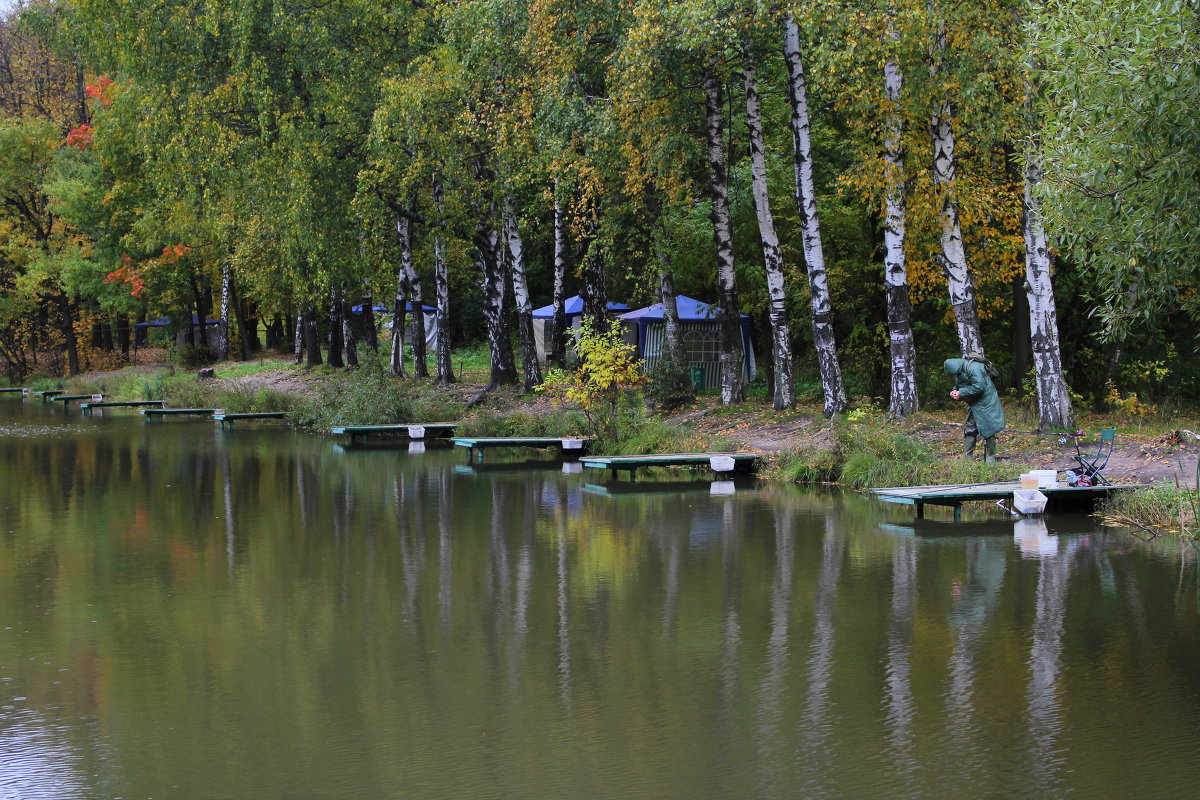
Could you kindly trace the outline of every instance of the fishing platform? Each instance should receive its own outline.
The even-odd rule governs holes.
[[[571,453],[582,454],[594,440],[589,437],[452,437],[455,446],[468,448],[468,463],[474,463],[477,452],[480,460],[483,460],[483,450],[490,448],[529,448],[540,449],[559,448],[564,456]]]
[[[636,480],[636,472],[639,468],[684,466],[691,467],[709,467],[714,473],[723,474],[738,472],[748,473],[753,471],[759,458],[758,454],[737,452],[739,453],[691,453],[657,454],[638,456],[591,456],[580,459],[585,467],[610,470],[611,477],[616,478],[620,469],[628,472],[631,480]]]
[[[157,419],[161,422],[164,417],[169,416],[210,416],[216,412],[216,409],[210,408],[146,408],[139,412],[144,416],[147,423]]]
[[[65,390],[42,390],[31,393],[36,397],[40,397],[43,402],[47,402],[55,396],[65,394]]]
[[[71,395],[61,394],[52,398],[53,402],[64,402],[64,409],[68,407],[71,402],[78,401],[86,401],[101,402],[106,395],[100,394],[85,394]]]
[[[217,422],[223,430],[227,429],[232,430],[234,423],[241,420],[274,419],[286,419],[286,412],[254,412],[232,413],[213,413],[212,419]]]
[[[348,436],[351,444],[365,443],[372,437],[385,437],[399,435],[405,436],[411,439],[424,439],[429,435],[433,437],[445,437],[451,435],[457,427],[458,423],[411,423],[407,424],[342,426],[332,428],[331,433],[338,436]]]
[[[1019,480],[987,483],[904,487],[873,488],[868,491],[881,501],[915,506],[918,519],[924,518],[924,509],[926,505],[953,507],[955,521],[961,520],[961,507],[964,502],[1012,500],[1014,493],[1022,489]],[[1090,509],[1099,500],[1107,498],[1115,493],[1150,487],[1146,483],[1081,487],[1063,486],[1045,487],[1038,490],[1047,497],[1046,512]]]
[[[161,407],[165,404],[163,400],[146,400],[144,401],[105,401],[81,403],[80,408],[84,416],[92,416],[93,409],[122,408]]]
[[[4,394],[19,393],[23,394],[28,390],[22,387],[0,387],[0,394]]]

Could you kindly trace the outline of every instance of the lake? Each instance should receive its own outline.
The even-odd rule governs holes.
[[[76,410],[0,396],[0,798],[364,798],[519,797],[668,798],[1194,796],[1200,776],[1200,616],[1195,547],[1174,537],[1147,543],[1078,515],[1014,521],[995,509],[957,526],[851,494],[746,481],[725,495],[683,472],[660,472],[638,483],[609,484],[606,471],[580,475],[531,451],[493,455],[474,467],[449,447],[341,449],[329,439],[253,422],[224,433],[209,421],[147,423],[125,410],[84,418]]]

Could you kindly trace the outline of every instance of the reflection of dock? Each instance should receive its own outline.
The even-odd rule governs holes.
[[[615,481],[603,484],[585,484],[582,489],[589,494],[613,497],[643,497],[655,495],[676,495],[684,493],[711,493],[711,482],[692,479],[691,481],[651,481],[641,482]]]
[[[963,502],[1011,500],[1015,491],[1021,490],[1020,483],[1016,481],[973,484],[881,488],[869,489],[872,494],[882,501],[916,506],[917,518],[923,517],[925,504],[953,507],[956,521],[960,516]],[[1089,509],[1099,500],[1104,499],[1117,492],[1143,488],[1147,485],[1114,485],[1108,486],[1043,488],[1039,490],[1047,497],[1046,511],[1060,511]]]
[[[456,465],[455,472],[462,474],[512,473],[536,471],[562,471],[562,463],[555,460],[533,459],[523,461],[503,462],[485,464],[481,463],[466,465]]]
[[[406,450],[413,453],[424,452],[428,450],[450,449],[454,446],[448,439],[440,438],[432,438],[420,440],[415,440],[404,437],[402,438],[392,438],[362,442],[350,442],[334,443],[332,446],[335,451],[343,453]]]

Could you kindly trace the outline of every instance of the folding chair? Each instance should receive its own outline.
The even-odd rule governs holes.
[[[1116,427],[1102,429],[1095,453],[1087,456],[1080,451],[1079,438],[1074,439],[1076,454],[1075,459],[1079,464],[1083,475],[1087,476],[1092,485],[1112,485],[1110,481],[1102,474],[1114,449]]]

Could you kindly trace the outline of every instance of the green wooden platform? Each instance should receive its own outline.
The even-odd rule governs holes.
[[[873,488],[868,491],[882,501],[915,506],[918,518],[923,518],[925,505],[953,507],[956,521],[961,518],[961,505],[965,502],[1011,500],[1014,492],[1021,489],[1019,481],[1009,481],[976,484]],[[1047,497],[1046,511],[1076,510],[1090,508],[1097,501],[1108,497],[1114,493],[1149,487],[1144,484],[1132,485],[1112,485],[1085,487],[1058,486],[1039,490]]]
[[[161,423],[162,418],[166,416],[210,416],[215,413],[216,409],[210,408],[146,408],[139,412],[146,418],[146,422],[150,422],[157,418]]]
[[[65,394],[65,390],[43,390],[32,392],[33,396],[41,398],[43,402],[47,402],[55,396]]]
[[[52,402],[64,402],[64,409],[72,402],[77,401],[90,401],[95,395],[91,394],[69,395],[58,395],[52,398]],[[99,396],[104,397],[104,395]]]
[[[409,423],[405,424],[346,426],[339,426],[331,429],[332,434],[340,436],[349,436],[351,444],[367,441],[372,435],[381,436],[400,434],[412,439],[423,439],[428,434],[440,435],[444,436],[452,433],[457,427],[458,423]]]
[[[589,456],[580,459],[585,467],[610,470],[611,475],[615,478],[620,470],[628,471],[631,479],[636,479],[636,470],[646,467],[665,467],[682,466],[711,468],[711,459],[718,457],[728,457],[734,461],[734,472],[752,472],[759,457],[753,453],[675,453],[673,454],[656,454],[640,456]]]
[[[244,412],[242,413],[213,414],[212,419],[218,422],[222,429],[232,429],[234,422],[241,420],[272,419],[286,419],[286,412]]]
[[[161,400],[149,400],[145,401],[108,401],[81,403],[80,407],[83,414],[87,416],[92,416],[93,409],[120,408],[161,407],[165,402]]]
[[[571,453],[583,454],[593,441],[590,437],[452,437],[455,446],[468,448],[468,463],[473,463],[477,453],[481,461],[484,449],[495,448],[529,448],[540,449],[559,448],[564,454]]]
[[[27,391],[25,388],[19,387],[0,387],[0,394],[4,394],[19,393],[23,394]]]

